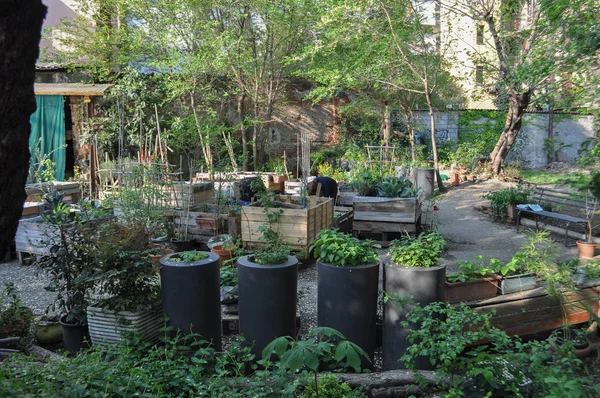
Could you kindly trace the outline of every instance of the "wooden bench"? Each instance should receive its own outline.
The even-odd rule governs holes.
[[[519,230],[521,214],[525,213],[535,215],[536,228],[538,228],[538,218],[543,217],[555,219],[563,222],[565,227],[565,245],[567,245],[569,228],[571,224],[586,224],[588,219],[570,215],[564,213],[571,213],[577,210],[584,214],[587,210],[585,196],[577,197],[569,192],[547,188],[536,188],[534,196],[539,206],[550,204],[554,208],[559,208],[556,211],[536,210],[517,208],[517,217],[516,221],[517,227],[517,231]],[[589,195],[588,203],[594,203],[595,199]]]

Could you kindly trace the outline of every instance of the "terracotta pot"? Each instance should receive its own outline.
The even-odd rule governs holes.
[[[516,217],[516,204],[509,204],[506,209],[508,218],[512,220],[514,220]]]
[[[459,186],[460,184],[460,173],[456,172],[455,172],[451,174],[451,178],[450,183],[452,186]]]
[[[569,334],[570,335],[566,336],[567,331],[564,329],[557,329],[551,333],[551,337],[549,340],[551,347],[556,350],[556,346],[562,345],[568,340],[572,340],[572,334],[575,333],[574,329],[569,329]],[[572,341],[575,356],[580,359],[586,358],[592,353],[593,349],[588,338],[586,337],[584,342],[577,343]]]
[[[223,245],[217,245],[212,247],[211,252],[216,254],[220,256],[219,262],[219,266],[222,267],[224,262],[232,259],[233,255],[232,250],[227,249],[223,249]]]
[[[594,256],[594,252],[597,245],[596,243],[591,243],[578,241],[575,243],[577,243],[579,250],[579,258],[593,258]]]
[[[279,184],[283,183],[288,180],[288,176],[284,174],[285,175],[277,175],[273,176],[273,182],[275,183],[279,183]]]

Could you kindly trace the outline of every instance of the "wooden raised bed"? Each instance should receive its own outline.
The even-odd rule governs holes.
[[[599,309],[600,289],[600,281],[591,281],[583,284],[575,291],[565,293],[566,302],[562,303],[558,297],[548,296],[542,287],[527,291],[499,296],[474,302],[467,304],[479,312],[485,312],[496,311],[491,320],[493,325],[511,335],[525,335],[550,330],[561,327],[564,323],[575,324],[586,322],[590,320],[590,314],[585,307],[597,314]]]
[[[203,203],[211,202],[214,198],[214,184],[211,182],[204,181],[202,182],[196,182],[192,183],[188,182],[176,182],[170,183],[159,188],[164,194],[163,202],[164,206],[180,208],[188,208]]]
[[[412,198],[389,198],[375,197],[355,196],[353,200],[354,215],[353,226],[353,231],[358,233],[362,232],[371,233],[416,233],[421,220],[421,209],[423,196],[423,192],[421,189],[416,197]]]
[[[50,248],[58,237],[58,231],[57,227],[42,220],[41,216],[31,218],[21,219],[19,223],[15,238],[16,251],[20,262],[22,262],[22,254],[25,253],[40,255],[48,255]]]
[[[317,202],[315,206],[309,206],[306,208],[293,208],[273,209],[276,210],[282,210],[277,223],[272,228],[279,233],[284,242],[290,246],[293,250],[303,252],[307,254],[309,248],[317,233],[323,229],[330,228],[333,226],[333,199],[329,198],[318,198]],[[263,245],[262,234],[259,230],[260,226],[266,224],[266,217],[261,206],[254,205],[242,207],[241,218],[241,229],[243,246],[249,248]],[[313,202],[317,198],[312,198]]]
[[[169,209],[165,211],[165,215],[173,217],[175,228],[175,232],[176,236],[187,236],[187,240],[206,243],[211,238],[218,234],[225,234],[229,232],[229,220],[230,216],[227,214],[221,214],[193,211],[175,210]],[[201,228],[202,223],[198,223],[197,218],[211,219],[215,221],[213,226],[208,226],[205,228]]]
[[[354,215],[354,210],[352,207],[334,206],[334,227],[339,229],[341,231],[347,233],[352,233],[352,226]]]

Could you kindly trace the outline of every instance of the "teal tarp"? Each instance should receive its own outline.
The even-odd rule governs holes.
[[[31,130],[31,134],[29,140],[29,145],[31,156],[30,164],[33,170],[37,170],[40,159],[47,157],[54,163],[55,179],[59,181],[64,180],[66,155],[65,146],[65,129],[64,100],[62,95],[36,95],[37,110],[30,116]],[[39,147],[39,155],[36,154]]]

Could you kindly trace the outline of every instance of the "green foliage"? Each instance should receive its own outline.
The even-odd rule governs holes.
[[[31,321],[32,314],[30,310],[22,306],[22,302],[15,285],[13,282],[4,281],[2,290],[0,290],[0,327],[14,326],[20,323],[23,325],[25,330],[29,330],[29,325]]]
[[[363,349],[349,341],[337,330],[326,327],[318,327],[309,331],[309,338],[305,340],[295,340],[289,336],[278,337],[264,348],[262,354],[263,362],[267,362],[275,354],[280,360],[280,368],[294,372],[304,369],[317,373],[322,367],[329,370],[338,370],[351,369],[357,372],[361,372],[361,358],[369,359]]]
[[[262,210],[266,217],[266,222],[261,225],[258,229],[262,234],[262,239],[265,243],[264,246],[256,250],[254,256],[254,262],[263,265],[278,265],[286,262],[291,251],[289,246],[285,244],[276,229],[279,225],[278,220],[283,210],[276,207],[274,192],[265,190],[261,180],[259,179],[252,183],[252,184],[259,197],[258,203],[262,206]]]
[[[447,276],[447,279],[451,282],[464,282],[484,278],[493,275],[500,269],[501,265],[500,260],[493,258],[488,258],[485,256],[480,255],[475,257],[474,261],[467,260],[458,264],[458,271]],[[487,265],[485,260],[489,260]]]
[[[377,184],[377,196],[381,197],[404,198],[417,197],[418,190],[413,185],[411,181],[403,177],[388,177],[383,180]]]
[[[85,325],[86,319],[86,310],[88,303],[88,292],[92,286],[93,265],[95,262],[96,246],[90,238],[90,234],[94,231],[87,228],[80,222],[78,213],[70,212],[70,208],[62,201],[63,195],[55,193],[43,196],[49,210],[42,213],[42,218],[48,225],[47,235],[44,239],[49,248],[49,254],[36,257],[36,265],[48,278],[48,282],[44,289],[56,294],[56,300],[48,308],[57,309],[66,316],[66,321]]]
[[[189,251],[180,252],[176,253],[170,257],[169,256],[169,260],[177,262],[183,262],[190,263],[204,260],[209,257],[208,253],[201,251],[193,250]]]
[[[233,266],[224,266],[220,268],[220,286],[238,286],[238,278],[237,267]]]
[[[482,195],[482,197],[491,201],[492,215],[494,219],[501,220],[506,217],[506,208],[512,204],[520,204],[527,203],[534,192],[532,189],[527,189],[520,185],[516,187],[512,187],[488,193]]]
[[[316,398],[320,397],[337,398],[341,398],[364,397],[366,394],[354,390],[345,382],[340,383],[337,378],[337,377],[331,374],[322,374],[319,378],[317,388],[312,384],[307,385],[301,396],[303,398]]]
[[[551,277],[553,278],[558,276],[557,259],[561,252],[559,245],[553,242],[548,231],[544,230],[538,230],[530,233],[527,237],[527,241],[523,246],[513,257],[510,262],[500,268],[500,273],[504,276],[514,275],[524,273],[535,273],[539,277],[545,279]]]
[[[375,245],[370,241],[361,241],[347,234],[334,229],[326,229],[320,231],[311,246],[310,250],[319,261],[337,266],[357,266],[371,264],[379,261],[377,253],[373,248],[379,248],[379,245]]]
[[[440,257],[446,247],[445,241],[442,235],[437,231],[423,232],[416,237],[407,236],[402,239],[393,241],[389,249],[389,254],[393,262],[399,265],[411,267],[429,267],[437,265]]]

